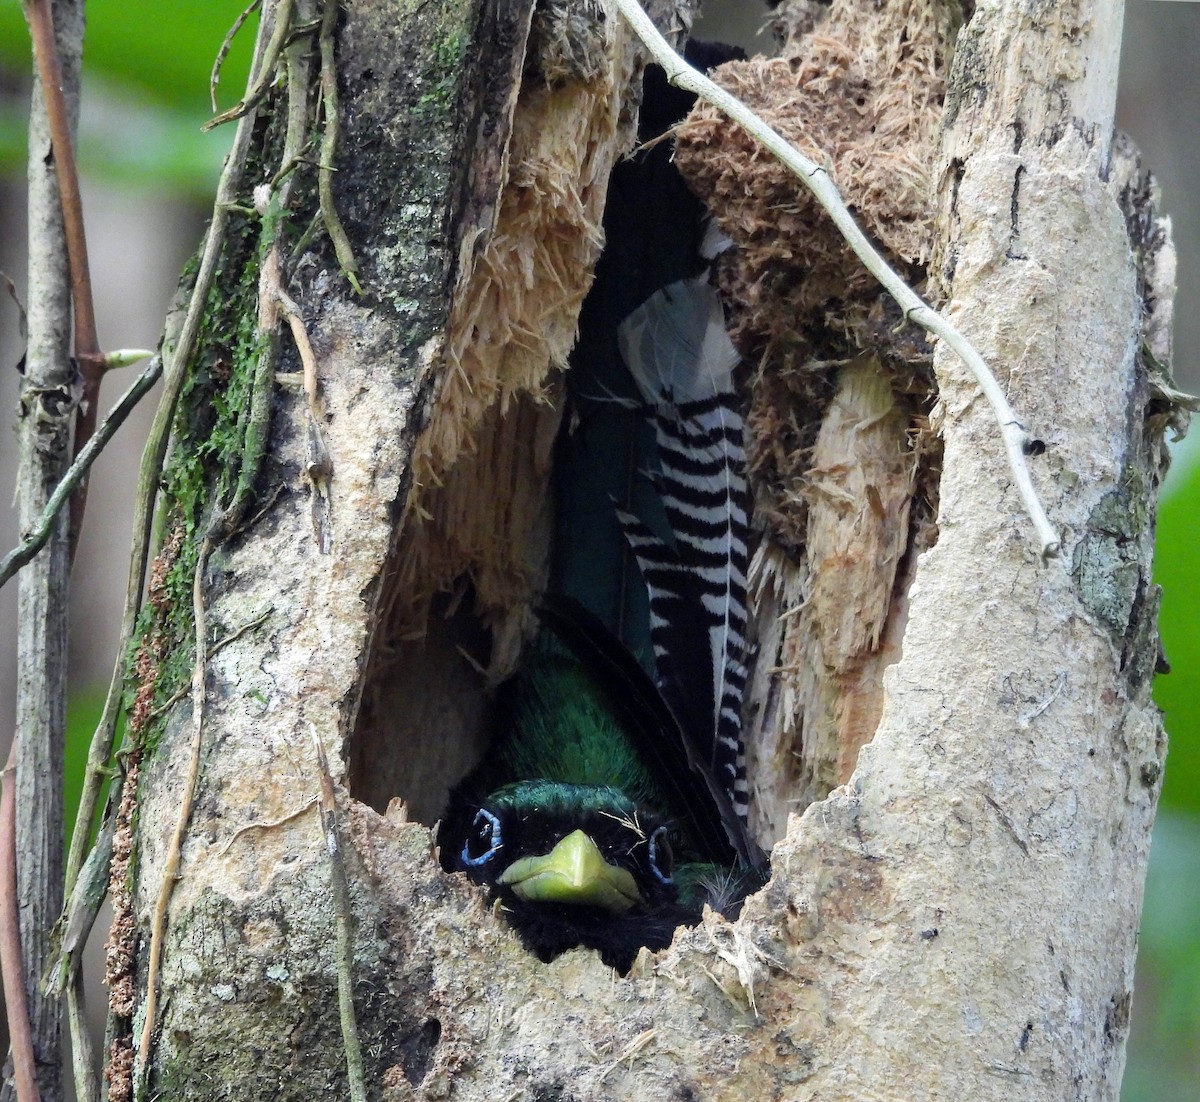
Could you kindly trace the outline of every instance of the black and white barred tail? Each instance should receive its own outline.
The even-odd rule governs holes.
[[[727,333],[720,299],[703,276],[671,284],[652,296],[622,323],[618,332],[620,350],[653,416],[661,471],[657,481],[671,542],[659,538],[645,522],[621,512],[621,525],[639,563],[649,591],[652,636],[661,689],[684,731],[707,752],[706,767],[721,786],[744,830],[748,798],[740,719],[746,676],[746,585],[749,500],[744,473],[743,427],[731,375],[740,358]]]

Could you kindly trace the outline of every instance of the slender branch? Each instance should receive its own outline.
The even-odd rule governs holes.
[[[211,530],[214,538],[225,538],[241,525],[251,500],[268,442],[279,347],[277,299],[282,280],[279,240],[295,178],[288,169],[297,163],[309,128],[307,94],[310,68],[308,47],[299,40],[291,40],[286,50],[288,100],[287,123],[280,167],[270,187],[256,191],[255,207],[260,219],[259,254],[261,258],[258,298],[258,325],[259,347],[241,453],[241,462],[231,503],[217,508]],[[301,19],[311,14],[311,0],[297,0],[292,9]]]
[[[58,968],[50,977],[47,987],[52,993],[61,991],[65,998],[68,1028],[71,1039],[71,1059],[76,1102],[99,1102],[100,1094],[95,1047],[86,1014],[85,983],[80,963],[85,943],[107,892],[116,818],[115,814],[109,817],[64,909],[65,920],[62,924],[62,955]]]
[[[18,585],[16,730],[14,738],[14,789],[15,843],[20,855],[16,890],[27,1011],[39,1091],[56,1100],[61,1086],[60,1005],[36,985],[52,957],[50,931],[62,907],[63,800],[62,789],[67,671],[67,611],[69,603],[69,530],[61,514],[43,550],[21,575]],[[77,370],[71,355],[72,270],[60,182],[59,137],[72,128],[78,103],[79,62],[83,31],[83,12],[80,0],[65,0],[55,5],[56,27],[47,4],[25,8],[38,46],[39,65],[53,62],[52,75],[33,92],[29,118],[28,297],[26,373],[21,381],[18,472],[19,522],[22,530],[34,523],[70,464],[71,425],[76,417]]]
[[[291,11],[293,0],[279,0],[272,34],[267,43],[261,61],[252,75],[249,87],[242,100],[232,108],[215,116],[203,125],[202,130],[206,132],[226,122],[243,117],[255,108],[266,94],[275,78],[276,63],[288,39],[291,28]]]
[[[278,188],[280,208],[287,208],[294,183],[292,171],[301,161],[301,157],[309,142],[310,123],[309,98],[313,51],[311,41],[297,37],[292,40],[286,50],[287,96],[287,122],[280,168],[272,182],[272,188]],[[314,0],[297,0],[295,18],[302,24],[312,24],[315,15]]]
[[[56,995],[64,993],[78,973],[82,952],[107,892],[112,858],[116,815],[109,815],[65,905],[57,930],[60,939],[59,957],[52,967],[45,985],[48,992]]]
[[[138,1065],[141,1076],[148,1076],[151,1047],[157,1021],[158,983],[169,905],[179,874],[183,845],[190,819],[199,777],[202,745],[205,693],[205,672],[207,663],[206,624],[203,590],[203,575],[213,544],[211,535],[206,535],[201,545],[193,579],[193,604],[195,652],[192,674],[192,720],[193,734],[187,772],[175,827],[166,854],[158,893],[151,920],[151,940],[148,953],[144,1022],[139,1046]]]
[[[18,1102],[38,1102],[39,1096],[22,958],[20,926],[18,909],[15,778],[15,744],[15,738],[2,771],[2,791],[0,795],[0,967],[3,973],[3,987],[13,1064],[13,1075]]]
[[[311,409],[317,401],[318,373],[316,356],[304,325],[301,311],[297,303],[279,287],[276,291],[277,300],[287,319],[300,357],[303,370],[303,383],[307,402]]]
[[[238,195],[254,130],[255,112],[251,110],[240,120],[218,184],[211,223],[204,242],[194,285],[178,332],[168,332],[163,343],[164,388],[139,467],[130,563],[125,603],[115,664],[102,714],[91,739],[79,807],[67,859],[65,881],[68,897],[74,888],[88,851],[91,826],[111,755],[121,703],[127,650],[140,612],[146,571],[151,552],[153,519],[159,479],[177,405],[221,255],[230,214]],[[272,19],[268,10],[261,19],[250,79],[261,67]],[[82,1101],[94,1098],[87,1075],[81,1079],[77,1068],[76,1087]],[[77,1032],[84,1023],[69,1003],[69,1020],[76,1046],[82,1043]]]
[[[216,641],[208,650],[208,658],[212,658],[227,646],[233,643],[250,631],[264,624],[274,610],[273,606],[227,635]],[[180,690],[150,712],[148,717],[153,720],[168,712],[191,691],[189,686]]]
[[[332,535],[330,527],[330,499],[333,465],[320,425],[320,414],[318,364],[299,307],[282,289],[278,288],[276,292],[277,301],[287,319],[302,363],[306,401],[306,448],[305,471],[312,489],[311,514],[318,547],[322,554],[328,554],[332,545]]]
[[[320,150],[320,161],[318,169],[318,191],[321,214],[342,271],[357,294],[362,294],[362,289],[357,278],[358,266],[353,250],[337,212],[333,194],[334,159],[340,132],[339,109],[337,91],[334,33],[339,5],[336,0],[326,0],[320,31],[321,81],[324,115],[324,126]]]
[[[271,830],[290,822],[304,815],[318,802],[320,797],[314,796],[307,799],[304,803],[294,810],[271,820],[254,821],[246,824],[235,831],[217,852],[217,857],[224,857],[236,842],[244,835],[252,831],[264,831]]]
[[[217,97],[217,90],[220,79],[220,73],[234,39],[251,14],[260,6],[262,0],[252,0],[249,6],[244,9],[237,17],[227,32],[214,60],[210,75],[210,98],[212,109],[215,114],[218,110]]]
[[[366,1102],[367,1097],[361,1047],[353,998],[353,935],[350,897],[338,829],[336,798],[323,745],[314,726],[311,731],[319,771],[320,797],[318,804],[323,835],[329,857],[331,886],[336,924],[336,945],[335,949],[339,1007],[351,1102]]]
[[[63,76],[58,53],[50,0],[26,0],[26,11],[51,137],[56,176],[59,189],[70,268],[75,332],[75,354],[86,377],[89,367],[97,378],[103,372],[96,326],[80,192],[72,139],[71,126],[63,89]]]
[[[139,1043],[138,1066],[140,1077],[148,1076],[158,1012],[158,981],[170,902],[179,873],[184,842],[198,784],[202,748],[206,668],[209,656],[202,576],[209,557],[218,540],[237,526],[248,500],[248,481],[243,469],[233,501],[226,509],[216,504],[201,543],[193,579],[194,659],[192,674],[192,744],[182,802],[162,870],[162,877],[151,921],[151,940],[147,956],[147,973],[143,1028]],[[273,29],[269,29],[270,9],[265,7],[256,45],[256,61],[250,79],[251,92],[245,97],[235,147],[226,163],[227,172],[235,159],[244,162],[253,128],[254,107],[269,86],[289,29],[292,0],[279,0]],[[194,343],[219,249],[212,249],[211,230],[201,268],[203,273],[211,254],[213,264],[202,289],[199,284],[190,298],[188,320],[184,327],[188,356]],[[260,352],[246,449],[252,449],[251,439],[256,432],[264,437],[256,451],[261,452],[266,432],[258,423],[269,417],[269,411],[254,410],[264,402],[261,393],[265,388],[268,406],[271,379],[263,380],[262,362],[275,363],[266,348]],[[216,210],[226,214],[232,199],[232,177],[223,179]],[[181,386],[185,361],[175,361]],[[274,218],[263,228],[266,233],[274,232]],[[157,466],[162,464],[162,452],[158,453]]]
[[[71,1039],[71,1056],[75,1090],[76,1102],[100,1102],[100,1087],[97,1072],[97,1058],[91,1029],[87,1018],[83,974],[77,970],[72,977],[66,994],[67,1021]]]
[[[159,477],[176,408],[220,257],[230,210],[237,198],[253,134],[254,112],[241,118],[220,178],[211,223],[205,240],[197,275],[182,325],[174,342],[164,341],[164,372],[164,388],[140,464],[125,605],[114,670],[101,717],[90,743],[82,793],[66,865],[66,889],[69,895],[87,851],[91,825],[111,754],[120,707],[127,649],[141,606],[141,599],[151,544],[151,532]],[[264,15],[256,45],[254,72],[261,63],[270,16]]]
[[[888,264],[860,229],[825,169],[802,154],[741,102],[685,62],[667,42],[635,0],[614,0],[616,6],[673,84],[698,95],[731,118],[796,174],[826,211],[856,256],[896,301],[911,321],[944,340],[965,364],[982,389],[1000,427],[1012,473],[1024,505],[1036,529],[1044,558],[1057,557],[1061,543],[1035,491],[1026,461],[1026,454],[1036,444],[1017,416],[983,358],[953,325],[924,302]]]
[[[212,518],[210,531],[214,539],[226,539],[240,527],[254,494],[254,487],[267,449],[279,343],[273,308],[265,308],[263,287],[273,279],[271,272],[277,268],[278,248],[273,242],[267,249],[260,276],[260,293],[258,334],[260,342],[251,389],[248,413],[242,439],[239,470],[231,500],[225,506],[218,502]],[[274,213],[264,218],[262,229],[263,243],[275,237],[279,227],[278,208],[273,204]]]
[[[161,357],[155,356],[118,402],[85,445],[77,454],[72,464],[49,498],[37,522],[21,542],[0,560],[0,588],[19,570],[32,560],[46,543],[53,529],[56,516],[75,488],[83,482],[90,467],[140,400],[155,384],[162,372]]]
[[[74,325],[74,353],[82,381],[82,391],[76,411],[74,449],[77,456],[95,430],[101,382],[107,367],[98,339],[79,181],[73,146],[72,128],[67,105],[50,0],[26,0],[26,12],[49,128],[69,263]],[[74,559],[87,501],[87,481],[85,477],[79,482],[71,504],[70,557]]]

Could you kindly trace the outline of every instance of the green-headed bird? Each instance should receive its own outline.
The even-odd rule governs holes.
[[[727,912],[763,880],[764,857],[746,830],[747,789],[740,734],[740,709],[745,680],[745,589],[748,498],[743,471],[742,428],[731,377],[738,357],[727,335],[720,301],[702,273],[657,291],[620,325],[620,350],[653,421],[659,469],[654,479],[662,516],[652,521],[618,509],[618,521],[646,581],[656,676],[651,676],[601,619],[571,597],[547,596],[539,612],[543,628],[520,672],[501,689],[497,740],[487,759],[456,789],[439,835],[443,865],[489,887],[528,948],[546,961],[574,946],[597,949],[605,963],[626,972],[640,949],[668,946],[678,926],[697,922],[706,903]]]

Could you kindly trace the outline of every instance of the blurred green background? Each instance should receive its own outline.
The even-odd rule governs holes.
[[[1165,593],[1160,629],[1173,673],[1159,679],[1155,695],[1167,714],[1170,751],[1146,894],[1124,1102],[1200,1100],[1200,707],[1200,634],[1191,626],[1200,621],[1200,542],[1195,538],[1200,510],[1200,463],[1190,463],[1186,444],[1178,456],[1159,517],[1156,576]],[[243,7],[241,0],[196,0],[192,3],[139,0],[91,0],[85,51],[85,105],[79,145],[86,197],[101,190],[177,203],[184,232],[173,250],[180,258],[194,246],[231,130],[202,135],[199,128],[207,117],[210,66],[226,32]],[[1182,389],[1200,391],[1196,371],[1200,222],[1196,203],[1194,122],[1200,107],[1194,65],[1200,43],[1200,4],[1143,3],[1129,4],[1122,75],[1120,124],[1131,133],[1163,180],[1164,206],[1174,216],[1181,285],[1176,370]],[[10,215],[24,170],[29,58],[21,5],[14,0],[0,0],[0,185]],[[79,685],[72,703],[68,806],[74,806],[88,738],[102,698],[101,677]],[[755,28],[762,17],[742,0],[710,0],[701,34],[745,38],[745,21]],[[253,17],[234,43],[224,68],[220,107],[234,103],[244,82],[255,21]],[[2,267],[16,277],[23,262],[18,244],[2,239]],[[21,232],[20,218],[6,218],[1,226],[6,239]],[[117,279],[93,258],[96,280]],[[5,303],[2,328],[11,332],[14,312]],[[739,18],[743,27],[725,32]]]
[[[1164,711],[1170,743],[1163,791],[1154,832],[1139,947],[1130,1050],[1122,1095],[1123,1102],[1193,1102],[1200,1097],[1200,707],[1200,633],[1195,629],[1200,620],[1200,542],[1197,538],[1197,519],[1200,515],[1200,464],[1190,461],[1197,449],[1190,447],[1179,457],[1160,507],[1154,576],[1165,592],[1160,620],[1163,647],[1173,672],[1156,680],[1155,698]]]
[[[154,3],[147,0],[89,0],[85,48],[85,113],[80,135],[80,161],[85,175],[109,184],[178,191],[197,200],[212,196],[221,159],[231,137],[228,127],[210,136],[200,135],[199,126],[213,113],[208,109],[210,72],[221,42],[245,3],[224,0]],[[30,70],[29,43],[21,2],[0,0],[0,59],[8,90]],[[5,95],[0,122],[0,155],[5,173],[22,173],[26,144],[27,96]],[[220,101],[223,108],[236,102],[244,86],[257,21],[252,16],[233,43],[222,70]]]

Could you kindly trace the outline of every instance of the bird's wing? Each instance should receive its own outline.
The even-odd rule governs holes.
[[[725,791],[744,829],[748,800],[740,717],[746,677],[746,584],[749,499],[744,472],[743,426],[731,375],[740,358],[726,331],[723,309],[715,291],[702,276],[673,283],[653,295],[622,323],[617,334],[622,354],[652,414],[661,469],[658,485],[673,547],[626,513],[620,519],[649,589],[654,649],[663,692],[691,739],[706,743],[707,767]]]

